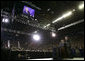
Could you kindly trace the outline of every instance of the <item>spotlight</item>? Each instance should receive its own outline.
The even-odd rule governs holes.
[[[38,34],[34,34],[33,37],[33,38],[35,41],[39,41],[40,40],[40,36]]]
[[[72,11],[69,11],[69,12],[63,15],[62,17],[64,18],[70,16],[72,13]]]
[[[3,17],[2,22],[7,23],[9,22],[9,19],[8,18],[4,18]]]
[[[53,31],[52,33],[52,37],[56,37],[56,35]]]
[[[54,23],[63,19],[64,18],[68,17],[68,16],[72,15],[72,11],[70,11],[64,14],[60,17],[53,21],[52,23]]]
[[[83,4],[79,5],[79,9],[83,9],[84,7],[84,1]]]

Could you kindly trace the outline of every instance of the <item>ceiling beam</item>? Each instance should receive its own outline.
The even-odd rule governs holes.
[[[61,30],[72,26],[80,23],[84,22],[84,19],[77,21],[73,23],[67,25],[63,27],[58,28],[58,30]]]

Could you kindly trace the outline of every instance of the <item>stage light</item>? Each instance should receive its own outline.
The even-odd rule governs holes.
[[[47,24],[47,25],[43,27],[45,28],[51,25],[52,24]]]
[[[81,4],[80,4],[78,8],[81,9],[85,8],[84,7],[84,2]]]
[[[33,37],[33,38],[35,41],[39,41],[40,40],[40,36],[38,34],[34,34]]]
[[[62,19],[63,19],[63,17],[59,17],[59,18],[52,22],[53,23],[54,23]]]
[[[4,18],[3,17],[2,22],[7,23],[9,22],[9,19],[8,18]]]
[[[63,15],[62,17],[65,18],[71,15],[72,13],[72,11],[69,11],[69,12]]]
[[[52,37],[56,37],[56,35],[53,31],[52,33]]]
[[[71,15],[72,13],[72,11],[67,12],[69,13],[64,14],[60,17],[53,21],[52,23],[54,23],[63,19],[64,18],[65,18]]]
[[[50,26],[50,24],[45,25],[48,26]]]
[[[58,28],[58,30],[61,30],[72,26],[80,23],[84,22],[84,19],[80,20],[76,22],[69,24],[63,27]]]
[[[46,28],[46,26],[43,27]]]

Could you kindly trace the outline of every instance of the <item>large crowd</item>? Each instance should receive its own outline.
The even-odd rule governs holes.
[[[59,41],[59,43],[55,43],[55,44],[47,44],[47,45],[37,46],[36,48],[35,46],[32,47],[32,46],[27,46],[28,48],[25,49],[25,48],[22,47],[20,48],[17,47],[17,46],[12,46],[10,49],[11,51],[28,51],[28,53],[25,53],[24,55],[20,53],[18,53],[16,55],[20,57],[21,56],[27,55],[27,57],[30,55],[31,57],[33,53],[34,57],[36,56],[37,57],[36,55],[38,54],[38,58],[39,56],[41,57],[42,56],[43,57],[43,56],[46,57],[49,56],[49,57],[54,57],[54,58],[72,58],[72,57],[84,57],[84,42],[83,39],[80,39],[80,40],[78,39],[78,41],[74,39],[72,40],[71,38],[68,37],[68,36],[65,36],[65,38],[64,38]],[[12,54],[13,55],[14,53]],[[29,52],[31,52],[29,53]],[[6,48],[7,49],[7,48]]]
[[[58,43],[57,47],[54,46],[54,52],[53,50],[54,54],[53,52],[54,56],[53,54],[54,58],[55,58],[59,57],[60,58],[66,58],[79,57],[84,57],[84,43],[82,39],[78,40],[77,38],[77,42],[74,38],[74,40],[71,39],[67,36],[66,35],[64,39],[60,39],[62,40]],[[56,56],[57,56],[58,57],[56,57]]]

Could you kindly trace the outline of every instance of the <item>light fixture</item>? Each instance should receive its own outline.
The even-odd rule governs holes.
[[[57,18],[55,21],[51,22],[54,23],[64,18],[62,17]]]
[[[69,24],[63,27],[61,27],[57,30],[61,30],[72,26],[80,23],[84,22],[84,19],[80,20],[76,22]]]
[[[64,18],[65,18],[71,15],[72,13],[72,11],[70,11],[64,14],[60,17],[53,21],[52,23],[54,23],[63,19]]]
[[[65,18],[71,15],[72,13],[72,11],[70,11],[62,15],[63,18]]]
[[[52,32],[52,37],[56,37],[56,33]]]
[[[51,25],[52,24],[47,24],[47,25],[43,27],[45,28]]]
[[[9,19],[8,18],[4,18],[3,17],[2,22],[7,23],[9,22]]]
[[[46,26],[43,27],[46,28]]]
[[[45,25],[48,26],[50,26],[50,24]]]
[[[33,37],[34,41],[39,41],[40,40],[40,36],[38,34],[34,34]]]
[[[84,7],[84,2],[81,4],[80,4],[78,8],[81,9],[85,8]]]

